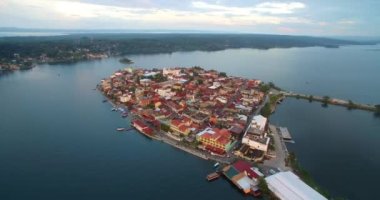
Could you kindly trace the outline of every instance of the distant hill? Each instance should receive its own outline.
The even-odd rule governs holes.
[[[200,33],[85,33],[81,34],[75,34],[55,36],[12,37],[4,37],[0,38],[0,58],[11,58],[15,52],[23,56],[37,57],[43,54],[54,54],[54,52],[73,51],[78,48],[82,49],[84,48],[88,49],[92,52],[101,53],[107,52],[111,55],[139,54],[168,53],[179,51],[193,51],[197,50],[206,51],[214,51],[232,48],[247,48],[262,49],[279,48],[302,47],[310,47],[317,46],[329,48],[337,48],[343,45],[353,45],[376,44],[376,42],[357,41],[319,37],[279,35],[253,34],[222,34]]]

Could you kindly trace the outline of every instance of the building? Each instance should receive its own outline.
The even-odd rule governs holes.
[[[296,175],[292,172],[288,171],[286,172],[280,172],[265,178],[269,188],[274,194],[282,200],[327,200],[327,199],[305,183]]]
[[[186,124],[188,123],[182,120],[173,119],[172,121],[171,119],[170,128],[173,130],[179,133],[187,136],[190,132],[190,127]]]
[[[266,128],[267,122],[268,121],[267,118],[261,115],[257,115],[255,116],[254,116],[251,122],[250,126],[253,128],[255,128],[263,132],[264,132]]]
[[[252,135],[248,134],[247,134],[243,136],[242,142],[243,144],[247,144],[251,149],[256,149],[265,152],[268,150],[269,143],[271,138],[267,137],[258,138]]]
[[[222,154],[229,150],[230,147],[231,149],[231,133],[230,131],[226,129],[211,128],[207,128],[202,131],[198,133],[196,137],[197,141],[201,142],[205,147],[207,149],[216,153]]]
[[[252,149],[256,149],[265,152],[268,150],[270,139],[266,134],[265,132],[267,125],[267,118],[262,116],[263,115],[256,115],[258,116],[254,116],[249,126],[242,139],[242,143],[247,145]]]
[[[181,72],[181,70],[179,69],[174,69],[176,68],[172,69],[164,68],[163,71],[163,75],[166,76],[170,75],[175,76],[179,76]]]
[[[119,97],[119,101],[122,103],[126,103],[126,102],[130,101],[132,96],[127,94],[125,94]]]

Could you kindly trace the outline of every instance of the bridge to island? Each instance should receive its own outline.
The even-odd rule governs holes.
[[[284,97],[291,97],[299,99],[303,99],[311,101],[315,101],[320,102],[326,105],[328,104],[346,107],[349,109],[357,109],[375,112],[378,112],[379,108],[378,109],[376,105],[359,103],[348,100],[346,100],[335,98],[331,98],[327,96],[316,96],[303,94],[292,92],[280,91],[277,93],[284,95]]]

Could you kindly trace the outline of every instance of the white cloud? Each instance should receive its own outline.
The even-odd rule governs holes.
[[[302,9],[306,7],[305,4],[298,2],[283,3],[275,2],[265,2],[260,4],[259,4],[254,7],[253,10],[261,13],[278,14],[291,14],[295,12],[297,10]]]
[[[199,1],[195,1],[193,2],[192,3],[193,7],[201,9],[210,10],[215,10],[227,12],[231,12],[245,14],[255,13],[276,14],[291,14],[295,12],[297,10],[305,8],[306,6],[305,4],[298,2],[281,3],[279,2],[267,2],[261,3],[251,7],[232,7],[224,6],[216,4],[210,4],[205,2]]]
[[[357,23],[355,20],[342,20],[337,22],[339,23],[337,24],[349,25],[353,25]]]
[[[80,2],[76,0],[5,0],[12,3],[3,5],[9,10],[8,15],[12,15],[11,12],[22,11],[22,15],[35,20],[56,20],[60,22],[54,25],[66,25],[71,27],[83,23],[84,20],[96,24],[97,21],[106,21],[121,25],[129,23],[135,24],[135,27],[127,27],[137,29],[142,27],[165,28],[195,28],[200,29],[212,26],[221,28],[228,27],[232,27],[262,25],[275,25],[285,23],[311,23],[308,19],[301,18],[293,16],[279,16],[273,14],[292,14],[295,10],[305,8],[304,4],[295,2],[287,3],[263,3],[250,7],[228,7],[223,5],[206,3],[198,1],[192,2],[192,8],[187,10],[170,9],[149,7],[141,7],[114,6]],[[116,28],[124,28],[122,27],[113,27]]]

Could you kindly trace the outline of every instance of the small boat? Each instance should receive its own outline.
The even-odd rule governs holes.
[[[117,109],[116,108],[112,108],[111,111],[116,111]]]
[[[216,172],[212,173],[208,175],[207,175],[206,179],[209,181],[212,181],[217,179],[221,176],[217,173]]]
[[[120,131],[124,131],[126,129],[124,128],[118,128],[115,130]]]
[[[128,113],[124,112],[122,115],[123,119],[124,118],[128,117]]]
[[[220,164],[221,163],[217,162],[214,164],[214,168],[218,167]]]
[[[104,103],[107,102],[106,98],[105,100],[101,101]]]

